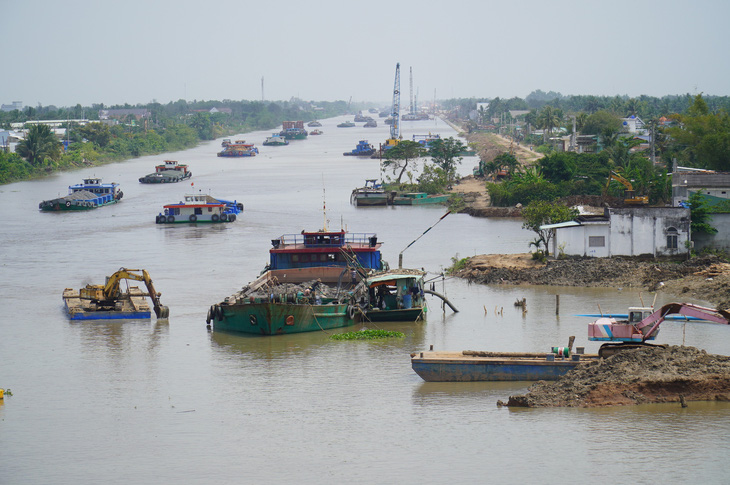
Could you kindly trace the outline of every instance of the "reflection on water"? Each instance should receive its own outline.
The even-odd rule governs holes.
[[[575,315],[603,311],[622,312],[638,303],[638,291],[617,289],[471,285],[455,278],[436,285],[460,311],[442,310],[439,300],[430,297],[426,322],[366,324],[370,328],[402,331],[407,337],[382,341],[333,341],[323,332],[267,337],[205,331],[206,310],[257,277],[267,261],[271,238],[323,227],[325,203],[329,227],[378,234],[385,260],[397,264],[399,253],[445,212],[443,207],[356,208],[349,203],[351,189],[380,174],[378,161],[342,157],[360,139],[386,139],[389,127],[336,129],[343,118],[323,121],[325,134],[243,161],[220,160],[220,139],[186,151],[95,167],[93,175],[121,183],[126,196],[122,203],[81,214],[43,214],[36,205],[80,179],[78,171],[0,188],[2,231],[0,235],[0,287],[6,318],[0,320],[0,386],[13,389],[14,397],[0,406],[0,467],[3,483],[151,483],[238,483],[242,480],[257,483],[387,483],[483,481],[511,483],[569,476],[597,482],[723,482],[730,430],[727,404],[690,404],[689,408],[645,407],[603,410],[557,409],[510,410],[496,407],[496,401],[526,390],[526,383],[425,383],[411,370],[409,353],[433,347],[437,350],[543,351],[576,337],[576,344],[593,353],[599,345],[586,341],[588,318]],[[68,321],[60,305],[63,288],[98,282],[121,267],[147,269],[171,314],[170,321]],[[439,274],[455,255],[526,252],[533,235],[514,219],[481,219],[452,213],[404,252],[404,265]],[[153,223],[159,208],[182,195],[180,184],[145,186],[136,180],[165,158],[190,165],[196,189],[244,202],[246,210],[233,224],[164,226]],[[659,343],[687,343],[715,353],[730,354],[727,326],[663,323]],[[454,131],[440,122],[403,122],[404,140],[428,130],[449,137]],[[260,146],[270,130],[240,136]],[[474,161],[466,158],[458,171],[469,174]],[[527,313],[515,307],[514,300],[527,298]],[[674,300],[671,295],[658,294],[657,306]],[[555,316],[555,295],[560,294],[560,315]],[[362,324],[338,332],[362,329]]]

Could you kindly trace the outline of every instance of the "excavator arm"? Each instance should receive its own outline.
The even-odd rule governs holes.
[[[661,324],[665,319],[667,315],[674,314],[679,314],[704,320],[722,324],[730,324],[730,312],[723,310],[717,310],[687,303],[670,303],[663,306],[658,310],[647,317],[636,325],[636,328],[643,336],[642,342],[652,337]]]
[[[111,275],[107,281],[103,291],[105,300],[112,300],[118,298],[120,291],[120,283],[123,279],[139,281],[143,281],[147,288],[149,296],[152,300],[155,313],[158,318],[167,318],[169,315],[169,308],[160,304],[160,298],[161,294],[156,291],[148,272],[145,270],[120,268],[120,270]],[[134,273],[141,272],[141,274]]]

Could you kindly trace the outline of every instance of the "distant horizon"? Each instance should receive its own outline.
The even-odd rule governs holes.
[[[0,79],[0,96],[5,104],[20,99],[27,106],[143,105],[157,100],[161,105],[181,100],[244,100],[285,101],[291,98],[320,101],[339,100],[390,106],[396,66],[400,62],[400,90],[404,106],[409,98],[412,72],[413,93],[420,101],[496,97],[503,99],[527,96],[537,84],[545,91],[612,97],[669,96],[704,93],[708,96],[730,96],[730,64],[725,61],[730,40],[730,2],[705,0],[689,3],[679,0],[643,0],[624,9],[594,2],[524,0],[520,3],[460,0],[436,7],[414,0],[372,0],[363,5],[321,0],[316,6],[296,0],[280,0],[276,5],[228,0],[211,0],[205,4],[166,0],[129,0],[123,4],[77,0],[45,2],[30,0],[9,5],[0,18],[0,45],[15,46]]]
[[[70,105],[48,104],[41,104],[42,107],[73,108],[79,104],[85,108],[101,104],[105,107],[129,105],[130,106],[142,106],[155,103],[165,105],[183,100],[187,103],[228,102],[262,102],[262,99],[201,99],[185,100],[181,98],[164,102],[156,100],[135,103],[125,102],[112,104],[95,102],[90,104],[75,103]],[[699,94],[705,97],[730,97],[730,95],[720,95],[701,92],[658,95],[643,94],[632,96],[625,94],[604,95],[598,94],[566,94],[557,92],[563,99],[578,96],[589,96],[615,98],[613,97],[628,98],[638,98],[643,96],[660,99],[666,97],[681,97],[689,95],[693,97]],[[437,98],[436,101],[445,101],[467,99],[480,99],[493,100],[497,98],[504,100],[518,98],[524,100],[538,88],[523,96],[504,97],[500,96],[489,97],[485,96],[475,96],[452,98]],[[290,102],[294,98],[307,103],[328,102],[332,103],[339,102],[349,102],[345,99],[325,100],[313,100],[291,97],[287,99],[264,99],[263,102],[273,102],[277,103]],[[368,104],[374,107],[389,107],[393,101],[381,101],[357,100],[353,99],[352,103],[363,104]],[[39,103],[27,104],[21,100],[8,101],[0,100],[0,104],[9,105],[18,101],[23,102],[23,108],[32,107],[36,108]],[[408,99],[404,101],[403,94],[401,89],[401,112],[404,106],[408,106]],[[430,103],[434,100],[418,101],[419,106]]]

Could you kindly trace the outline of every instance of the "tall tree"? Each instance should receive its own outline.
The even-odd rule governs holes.
[[[408,140],[404,140],[394,147],[385,151],[386,160],[382,164],[388,168],[392,168],[394,174],[399,168],[400,170],[395,183],[400,184],[402,177],[408,166],[409,162],[426,154],[426,149],[420,144],[416,142]]]
[[[696,167],[724,171],[730,171],[730,115],[724,111],[715,114],[711,113],[701,94],[697,94],[687,114],[679,117],[680,125],[669,129],[669,133],[675,141],[675,146],[679,147],[679,158],[684,162]]]
[[[543,136],[544,141],[547,142],[548,139],[552,134],[553,129],[559,126],[562,117],[562,113],[557,109],[547,104],[538,114],[538,120],[539,124],[544,131]]]
[[[47,158],[54,160],[59,160],[61,153],[61,144],[53,133],[48,125],[34,124],[29,129],[25,139],[18,143],[16,147],[16,153],[27,160],[31,165],[38,166]]]
[[[462,162],[461,152],[465,150],[465,145],[459,140],[452,137],[444,139],[437,139],[432,141],[429,148],[428,153],[431,157],[433,162],[444,170],[449,180],[453,179],[455,175],[455,170],[456,164]]]

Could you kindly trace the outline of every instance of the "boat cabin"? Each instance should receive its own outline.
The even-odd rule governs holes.
[[[119,184],[115,183],[111,183],[103,184],[101,178],[92,177],[94,178],[85,178],[82,183],[69,186],[69,194],[80,192],[87,192],[93,194],[97,200],[96,202],[99,206],[105,204],[117,199],[121,198],[120,193]]]
[[[170,160],[165,160],[163,164],[157,165],[155,168],[157,173],[164,171],[173,170],[182,172],[187,174],[188,166],[185,164],[180,164],[176,161]]]
[[[201,216],[204,215],[220,215],[225,211],[226,204],[205,194],[195,194],[191,195],[185,195],[184,200],[176,204],[164,205],[164,216],[173,216],[187,218],[191,215]]]
[[[380,249],[381,244],[377,240],[377,234],[318,231],[319,232],[303,232],[299,234],[283,235],[277,239],[272,240],[273,247],[270,251],[270,269],[274,270],[319,267],[325,266],[334,267],[348,267],[348,258],[354,258],[361,267],[368,269],[380,269],[382,265]]]

